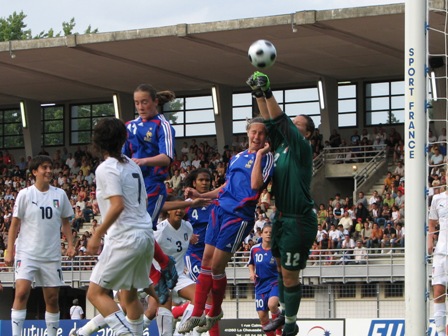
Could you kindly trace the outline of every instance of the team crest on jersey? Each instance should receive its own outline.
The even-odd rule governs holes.
[[[188,234],[186,233],[184,233],[184,240],[187,241],[188,241]]]
[[[253,159],[249,160],[245,166],[246,168],[250,169],[254,161],[252,160]]]
[[[153,127],[149,128],[144,138],[144,141],[151,142],[152,140],[153,133],[152,132],[152,128]]]
[[[59,208],[59,200],[55,199],[53,201],[53,205],[55,208]]]
[[[274,257],[271,257],[270,262],[269,262],[271,265],[276,263],[276,261]]]

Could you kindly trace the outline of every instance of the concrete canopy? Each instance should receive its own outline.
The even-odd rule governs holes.
[[[246,90],[245,81],[254,69],[247,59],[247,49],[252,42],[261,38],[273,41],[278,51],[278,60],[274,67],[266,71],[279,88],[315,85],[319,78],[326,77],[342,81],[364,79],[403,78],[404,63],[404,4],[317,11],[307,11],[275,16],[195,24],[191,24],[87,35],[76,35],[47,39],[4,42],[0,43],[0,108],[17,107],[22,98],[44,103],[58,103],[110,100],[113,93],[131,93],[139,83],[150,83],[158,89],[171,89],[179,96],[209,93],[213,84],[228,86],[237,91]],[[443,15],[432,14],[443,25]]]

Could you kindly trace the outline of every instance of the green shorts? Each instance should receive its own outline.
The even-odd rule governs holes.
[[[281,266],[288,270],[300,270],[305,268],[312,245],[316,238],[317,230],[317,219],[316,214],[311,210],[306,216],[286,216],[277,213],[273,223],[272,236],[272,253],[274,257],[281,259]]]

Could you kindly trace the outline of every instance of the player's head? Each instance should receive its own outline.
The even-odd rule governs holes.
[[[267,137],[267,129],[264,123],[264,119],[260,117],[256,117],[249,120],[246,126],[248,141],[249,142],[248,147],[248,151],[252,152],[256,151],[264,147]]]
[[[184,208],[180,208],[178,209],[170,210],[166,211],[166,217],[172,226],[173,225],[179,225],[182,219],[184,219],[186,212]],[[181,196],[168,195],[166,200],[167,202],[174,201],[184,201],[184,200]]]
[[[271,242],[272,226],[271,224],[264,224],[263,228],[262,226],[261,236],[264,242],[270,243]]]
[[[126,127],[122,121],[116,118],[109,117],[99,119],[93,130],[92,142],[96,150],[103,155],[113,157],[122,162],[124,161],[121,151],[123,145],[126,139],[127,135]]]
[[[193,170],[186,178],[185,183],[186,187],[188,187],[195,188],[199,193],[203,193],[209,191],[211,187],[211,184],[212,176],[209,170],[205,168],[198,168],[200,169]]]
[[[34,157],[33,158],[29,164],[29,170],[32,172],[38,170],[39,166],[46,164],[49,164],[50,168],[53,166],[53,161],[50,156],[44,155],[38,155]]]
[[[313,134],[315,129],[315,125],[313,120],[312,119],[312,118],[307,115],[302,114],[297,116],[293,119],[293,122],[300,132],[306,139],[310,139]]]
[[[134,90],[134,101],[135,107],[140,117],[145,120],[152,118],[160,112],[160,107],[166,103],[175,99],[175,94],[171,91],[163,91],[157,92],[155,88],[148,84],[141,84]]]

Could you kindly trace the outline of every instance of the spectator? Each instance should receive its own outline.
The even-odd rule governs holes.
[[[395,201],[392,197],[391,194],[391,192],[387,192],[385,197],[383,201],[383,206],[386,205],[390,208],[394,205]]]
[[[322,202],[319,206],[319,209],[317,213],[318,224],[325,225],[326,225],[326,220],[328,216],[328,212],[325,208],[325,206]]]
[[[367,263],[368,255],[367,249],[363,246],[363,243],[361,239],[358,239],[356,243],[356,245],[353,251],[354,261],[353,259],[354,264],[365,264]]]
[[[369,238],[370,239],[372,231],[372,229],[369,222],[365,221],[363,224],[363,228],[361,231],[361,238],[360,238],[364,246],[367,246],[368,242]]]
[[[370,238],[367,243],[367,248],[371,248],[380,247],[381,241],[383,237],[383,230],[379,227],[377,223],[374,223],[372,229]]]
[[[84,318],[84,312],[82,308],[79,304],[78,298],[73,300],[73,305],[70,309],[70,318],[73,320],[80,320]]]
[[[394,171],[394,175],[399,175],[400,177],[400,178],[404,176],[405,172],[404,165],[403,166],[403,161],[401,160],[399,160],[396,167]]]
[[[365,221],[369,216],[369,212],[367,208],[362,201],[357,203],[356,212],[356,218],[361,218],[362,221]]]
[[[381,193],[385,194],[387,191],[391,191],[393,186],[394,180],[394,179],[391,172],[387,172],[387,175],[385,179],[384,178],[384,183],[383,192]]]
[[[339,221],[343,216],[344,214],[344,210],[341,206],[340,203],[336,203],[336,207],[333,210],[334,217]]]
[[[366,209],[367,207],[368,209],[368,201],[363,191],[359,191],[358,194],[358,198],[356,202],[356,204],[362,203]],[[357,217],[359,217],[358,215]]]
[[[268,188],[264,188],[259,198],[259,202],[258,204],[262,211],[267,212],[270,207],[271,203],[271,196],[267,189]]]
[[[350,232],[352,230],[353,222],[351,218],[350,217],[348,212],[344,212],[343,217],[339,220],[339,224],[341,224],[342,225],[344,230],[346,230]]]

